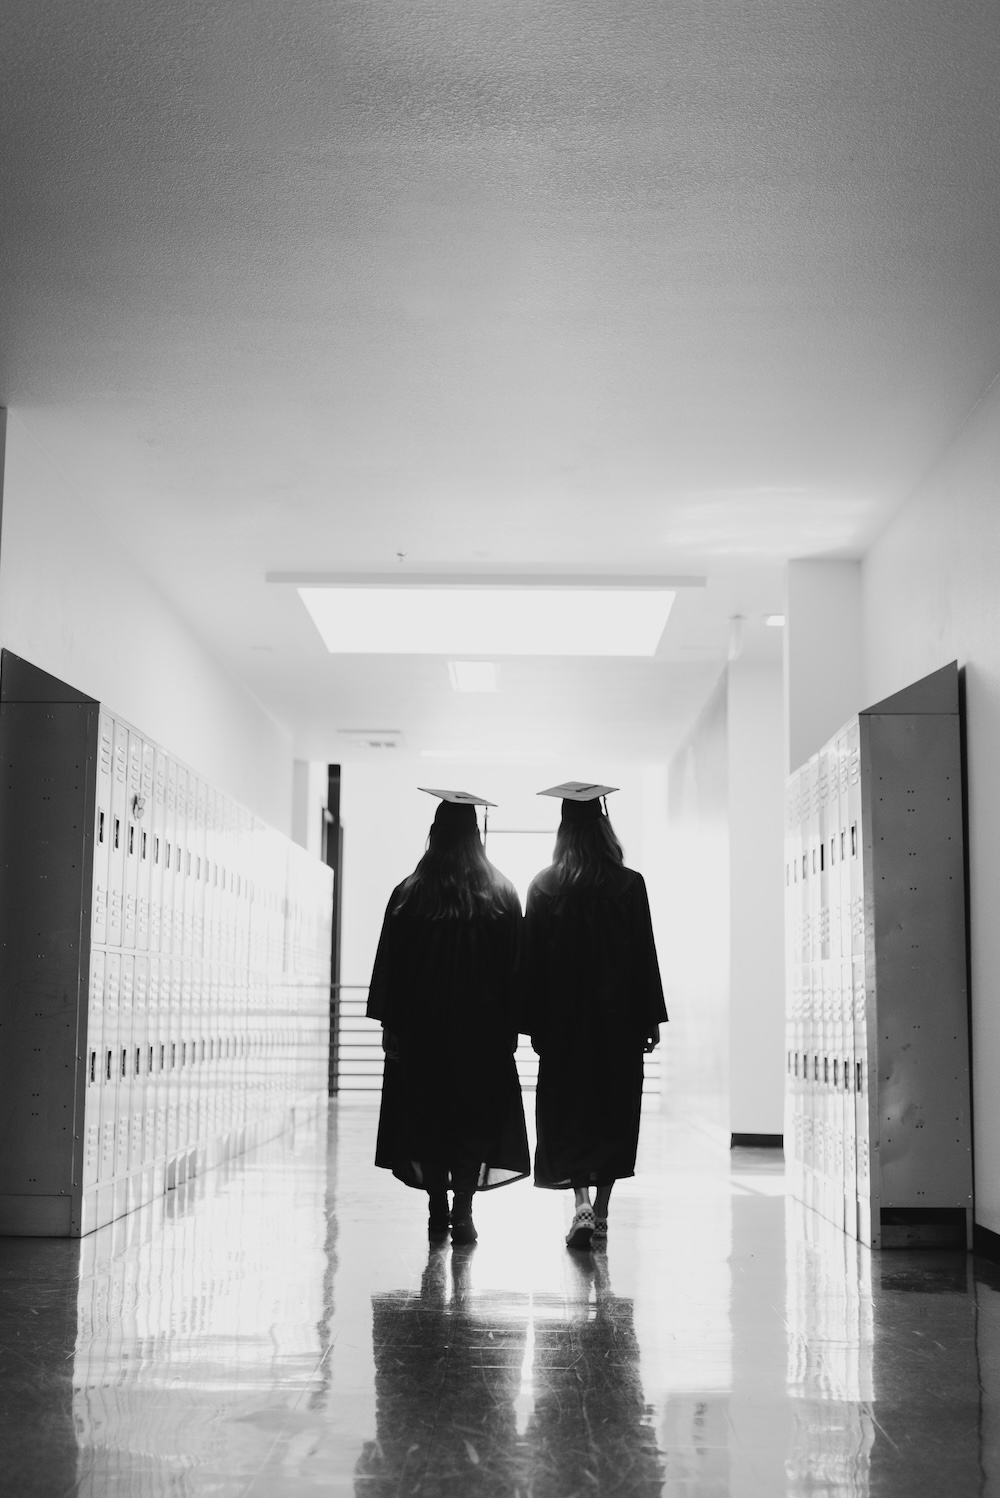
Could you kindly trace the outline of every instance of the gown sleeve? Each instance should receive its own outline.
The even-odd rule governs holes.
[[[647,890],[642,875],[637,875],[634,883],[633,912],[633,942],[632,947],[634,967],[633,975],[634,989],[645,1036],[655,1040],[659,1024],[668,1021],[652,926]]]
[[[378,1020],[384,1025],[391,1000],[393,932],[391,914],[396,898],[395,890],[386,909],[369,988],[369,994],[366,1012],[367,1017]]]

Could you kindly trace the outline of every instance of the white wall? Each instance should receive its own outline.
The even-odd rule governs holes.
[[[663,1103],[669,1112],[697,1120],[729,1140],[729,1072],[730,882],[728,781],[727,687],[724,674],[700,717],[669,765],[667,837],[668,870],[666,994],[670,1021]]]
[[[329,785],[328,763],[295,759],[293,764],[291,827],[291,838],[317,859],[322,856],[323,840],[323,815],[328,803]]]
[[[0,550],[0,644],[112,708],[281,831],[291,832],[292,745],[289,734],[206,652],[144,573],[140,563],[82,500],[68,477],[53,465],[14,413],[8,419]]]
[[[1000,957],[1000,860],[996,854],[1000,843],[1000,387],[995,387],[964,430],[867,555],[863,568],[867,699],[875,702],[956,658],[965,669],[967,716],[971,929],[971,987],[977,1222],[1000,1233]]]
[[[786,616],[784,662],[787,757],[786,772],[799,767],[824,745],[842,725],[865,706],[862,585],[861,567],[858,561],[825,561],[803,560],[789,563],[786,581]]]
[[[783,671],[780,663],[757,663],[741,660],[729,666],[727,712],[730,915],[729,1035],[730,1127],[733,1133],[783,1133],[784,1055],[784,951],[783,910],[784,746]]]

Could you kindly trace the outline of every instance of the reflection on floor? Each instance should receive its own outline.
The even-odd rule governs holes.
[[[570,1255],[561,1244],[569,1200],[519,1184],[477,1202],[477,1248],[427,1247],[424,1199],[371,1167],[375,1112],[356,1105],[341,1108],[214,1172],[81,1243],[0,1239],[0,1488],[19,1498],[122,1494],[122,1498],[289,1498],[320,1493],[391,1498],[569,1498],[573,1495],[675,1495],[679,1498],[806,1498],[952,1498],[1000,1493],[1000,1271],[951,1252],[868,1254],[784,1198],[780,1164],[769,1151],[724,1151],[707,1135],[650,1113],[644,1121],[639,1175],[615,1189],[607,1256]]]

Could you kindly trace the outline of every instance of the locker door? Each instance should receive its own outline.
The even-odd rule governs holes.
[[[138,901],[137,950],[147,952],[151,946],[152,873],[153,865],[152,828],[155,799],[155,771],[156,751],[154,745],[143,742],[142,747],[141,779],[139,799],[134,808],[136,831],[138,864]]]
[[[143,743],[138,735],[130,731],[127,735],[127,772],[124,827],[123,831],[125,868],[124,885],[124,915],[122,944],[125,949],[134,951],[137,944],[138,912],[139,854],[138,825],[136,819],[137,803],[141,793]]]
[[[792,1052],[790,1087],[789,1122],[786,1129],[791,1145],[791,1182],[793,1194],[801,1200],[804,1190],[804,1146],[802,1080],[804,1023],[803,1018],[803,975],[801,885],[802,777],[799,771],[789,784],[788,831],[786,877],[786,899],[789,911],[789,977],[792,1023],[790,1040]]]
[[[854,1025],[854,1087],[858,1234],[860,1241],[869,1246],[876,1244],[880,1225],[876,1206],[873,1214],[877,1137],[872,1128],[870,1081],[872,1060],[877,1039],[867,991],[865,945],[866,915],[862,781],[863,767],[859,724],[854,720],[847,729],[849,768],[847,835],[850,873],[852,982]]]
[[[152,958],[150,964],[150,1010],[152,1051],[153,1104],[152,1157],[157,1167],[157,1177],[160,1181],[159,1190],[162,1190],[162,1169],[167,1150],[167,1128],[168,1082],[166,1069],[168,1059],[165,993],[168,965],[162,958]]]
[[[212,931],[210,947],[210,955],[213,961],[221,962],[224,922],[225,894],[225,832],[224,827],[225,801],[221,793],[215,793],[212,802],[212,855],[213,866],[212,895]]]
[[[185,1030],[184,1062],[185,1110],[188,1148],[196,1147],[199,1141],[200,1115],[197,1061],[199,1050],[200,1000],[200,977],[203,967],[202,961],[196,960],[184,960],[182,982],[184,994]]]
[[[217,797],[213,788],[206,785],[205,816],[205,847],[206,859],[205,874],[203,956],[208,961],[214,960],[216,894],[217,886],[217,841],[215,823]]]
[[[107,945],[121,947],[124,935],[125,869],[125,844],[127,833],[128,730],[115,720],[113,726],[112,780],[111,793],[111,821],[109,845],[109,888]]]
[[[202,779],[195,779],[194,784],[194,871],[193,942],[191,956],[200,958],[206,955],[205,935],[206,917],[206,895],[208,878],[207,829],[207,787]]]
[[[137,1206],[149,1198],[143,1187],[143,1168],[146,1163],[146,1119],[149,1028],[149,958],[138,954],[135,961],[135,980],[132,1040],[129,1056],[129,1066],[131,1074],[132,1101],[130,1139],[129,1171],[133,1181],[137,1183]]]
[[[195,816],[193,779],[183,766],[178,766],[177,832],[178,854],[177,909],[180,917],[179,930],[180,942],[174,949],[183,957],[189,957],[193,951],[194,939],[194,823]],[[175,919],[175,935],[179,925]]]
[[[165,764],[165,792],[161,884],[161,902],[162,906],[160,951],[165,954],[175,951],[176,852],[177,796],[177,767],[175,762],[167,756]]]
[[[191,961],[185,958],[176,964],[180,979],[179,1004],[177,1020],[178,1050],[178,1149],[182,1152],[188,1148],[192,1142],[190,1067],[191,985]],[[187,866],[187,849],[185,855],[185,869]]]
[[[96,781],[96,797],[94,843],[94,893],[92,939],[95,945],[104,945],[108,938],[109,894],[109,850],[111,838],[113,749],[114,743],[114,723],[110,715],[102,710],[99,715]]]
[[[162,951],[163,933],[163,890],[166,835],[166,757],[161,750],[154,747],[154,761],[152,795],[148,816],[149,899],[150,914],[149,929],[149,949],[153,954]]]
[[[161,965],[161,982],[165,979],[167,983],[167,1034],[165,1064],[167,1099],[167,1157],[172,1161],[179,1149],[179,1081],[180,1047],[179,1022],[181,1007],[181,977],[180,960],[176,957]]]
[[[179,958],[184,951],[185,860],[187,848],[187,776],[185,768],[179,764],[174,767],[176,795],[174,833],[173,876],[173,954]]]
[[[135,1020],[134,1008],[135,996],[135,959],[133,954],[123,953],[121,959],[120,1015],[118,1043],[115,1059],[115,1068],[118,1084],[118,1100],[116,1124],[115,1178],[124,1185],[129,1173],[131,1154],[131,1134],[133,1122],[133,1098],[134,1094],[132,1057]]]
[[[102,950],[96,949],[92,951],[88,1004],[86,1080],[85,1085],[83,1184],[85,1197],[98,1184],[101,1138],[101,1085],[103,1072],[105,972],[106,956]],[[93,1203],[88,1212],[85,1200],[83,1231],[94,1225]]]
[[[850,826],[850,769],[851,757],[849,736],[845,733],[838,737],[839,781],[838,808],[838,828],[834,850],[837,879],[837,899],[840,913],[838,951],[840,966],[840,993],[842,1048],[842,1072],[840,1080],[840,1101],[843,1141],[844,1230],[853,1238],[857,1239],[857,1141],[854,1094],[855,1062],[854,990],[852,956]]]
[[[818,1200],[820,1213],[829,1221],[834,1216],[833,1183],[836,1149],[831,1115],[830,1076],[831,1056],[834,1043],[830,965],[830,923],[828,870],[826,864],[826,842],[829,819],[830,785],[829,753],[824,749],[818,754],[817,819],[811,862],[811,871],[816,893],[817,930],[816,935],[820,1003],[819,1008],[819,1044],[818,1112],[820,1133]]]
[[[100,1117],[100,1156],[98,1166],[98,1219],[102,1224],[112,1220],[115,1214],[115,1175],[117,1148],[118,1107],[120,1102],[119,1075],[121,973],[121,955],[118,951],[107,954],[103,1003]]]

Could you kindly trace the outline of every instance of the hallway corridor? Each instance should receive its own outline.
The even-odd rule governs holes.
[[[1000,1270],[957,1253],[868,1253],[786,1199],[773,1152],[728,1149],[651,1111],[644,1121],[637,1178],[616,1188],[607,1257],[572,1256],[561,1246],[567,1199],[520,1185],[479,1198],[477,1248],[427,1247],[424,1199],[371,1167],[376,1110],[332,1103],[328,1122],[315,1119],[81,1241],[0,1239],[3,1403],[0,1448],[4,1491],[21,1498],[121,1495],[130,1498],[297,1498],[307,1494],[426,1495],[430,1498],[666,1494],[682,1498],[867,1498],[951,1498],[1000,1493]]]

